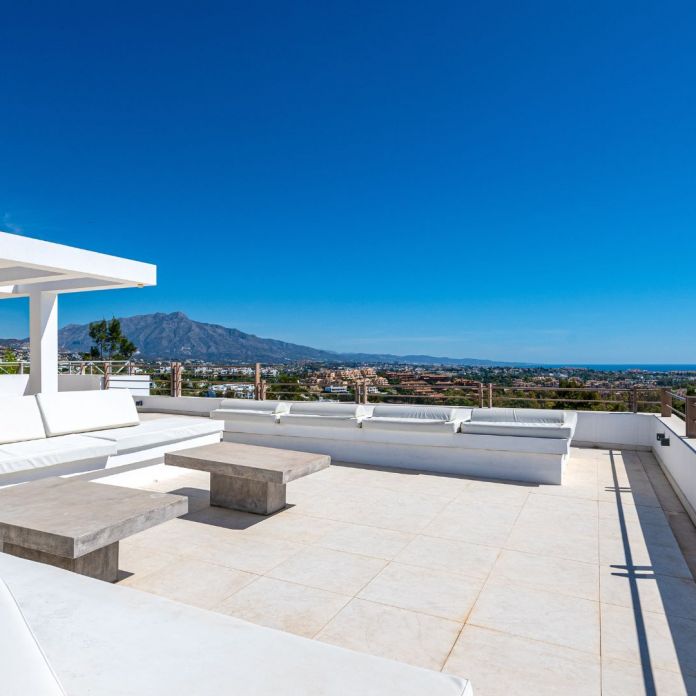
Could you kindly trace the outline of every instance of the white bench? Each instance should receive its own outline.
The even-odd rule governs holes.
[[[365,407],[352,404],[275,402],[264,417],[238,416],[238,406],[212,410],[211,418],[225,420],[224,439],[228,441],[327,454],[334,460],[377,466],[419,469],[436,472],[541,483],[560,484],[577,422],[577,414],[573,412],[535,409],[477,409],[440,406],[383,404]],[[264,402],[240,400],[247,414],[262,408]]]
[[[209,696],[232,693],[259,696],[435,696],[472,696],[473,692],[468,680],[352,651],[259,626],[228,616],[189,606],[123,586],[109,584],[48,566],[0,553],[0,576],[13,592],[16,603],[56,675],[70,696],[152,696],[160,693],[169,696]],[[13,673],[20,676],[27,670],[35,670],[39,659],[31,645],[16,645],[11,652]],[[63,692],[47,688],[52,686],[44,669],[32,688],[11,692],[12,696],[35,694],[55,696]]]
[[[223,425],[208,418],[194,418],[178,416],[141,421],[130,392],[126,390],[94,390],[81,392],[63,392],[33,396],[0,398],[0,486],[51,476],[73,474],[148,462],[162,457],[165,452],[180,448],[220,442]]]

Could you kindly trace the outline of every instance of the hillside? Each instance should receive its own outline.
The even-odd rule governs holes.
[[[199,359],[209,361],[217,361],[281,363],[299,361],[397,363],[455,365],[515,365],[482,359],[437,357],[424,355],[404,355],[357,353],[339,353],[257,336],[219,325],[195,321],[180,311],[168,314],[158,313],[121,318],[123,332],[138,346],[140,356],[155,359]],[[91,345],[87,325],[70,324],[59,331],[59,343],[62,350],[73,352],[87,352]]]

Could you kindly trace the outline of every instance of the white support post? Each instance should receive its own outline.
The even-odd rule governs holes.
[[[49,393],[58,392],[58,294],[50,292],[35,292],[30,294],[30,363],[29,394],[35,394],[40,392]]]

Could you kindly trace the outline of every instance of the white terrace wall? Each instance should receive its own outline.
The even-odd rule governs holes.
[[[103,382],[102,375],[78,374],[58,374],[58,391],[80,391],[101,389]],[[134,395],[149,395],[150,387],[150,375],[136,375],[118,374],[111,376],[110,381],[111,388],[129,388]],[[28,374],[21,375],[0,375],[0,396],[20,396],[28,394]]]

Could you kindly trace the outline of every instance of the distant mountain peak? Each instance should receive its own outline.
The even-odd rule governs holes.
[[[521,363],[505,363],[469,358],[441,358],[426,356],[356,353],[339,353],[257,336],[218,324],[200,322],[190,319],[184,312],[177,311],[168,313],[161,312],[120,318],[124,334],[138,346],[140,356],[152,359],[198,359],[213,362],[242,362],[287,363],[296,361],[399,363],[445,365],[521,365]],[[88,333],[89,325],[70,324],[62,328],[59,333],[59,344],[62,350],[73,352],[87,352],[92,344]]]

